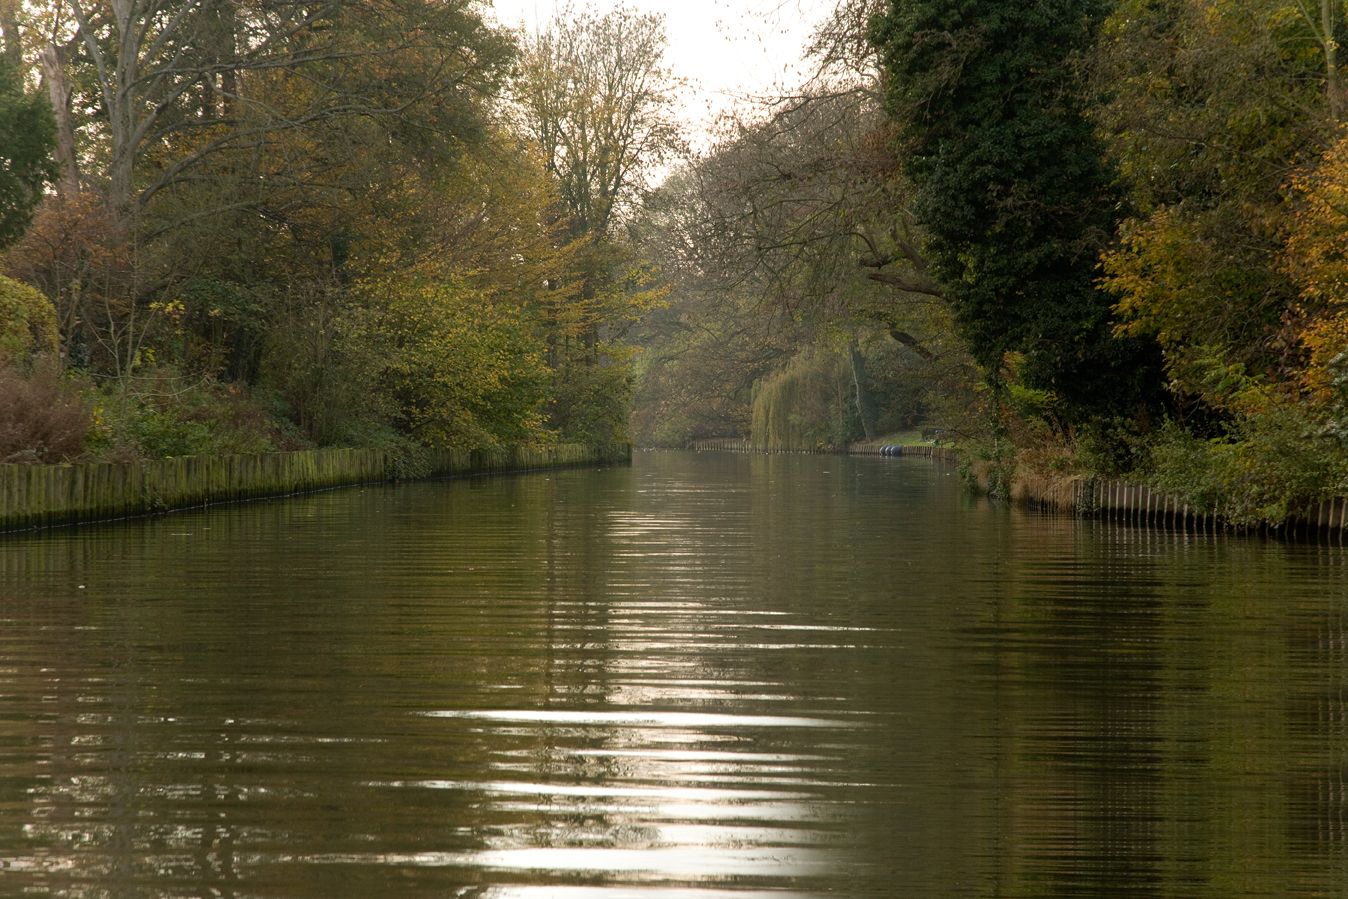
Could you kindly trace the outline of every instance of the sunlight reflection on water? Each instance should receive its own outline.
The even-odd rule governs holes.
[[[0,893],[51,895],[446,896],[540,899],[798,899],[820,896],[1345,895],[1348,891],[1345,772],[1348,768],[1348,559],[1339,547],[1298,547],[1113,527],[986,508],[924,460],[641,454],[633,468],[355,490],[0,541]]]

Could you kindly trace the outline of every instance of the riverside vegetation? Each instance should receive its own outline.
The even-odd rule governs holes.
[[[0,10],[0,462],[129,461],[340,446],[388,450],[412,471],[441,448],[576,442],[601,446],[626,441],[631,351],[623,337],[630,321],[661,296],[643,259],[623,237],[618,224],[643,191],[649,169],[678,148],[660,20],[622,10],[603,16],[572,15],[533,36],[490,25],[478,3],[436,0],[308,2],[4,1]]]
[[[628,438],[655,445],[733,434],[781,448],[840,446],[925,426],[942,428],[1002,491],[1017,477],[1126,476],[1206,509],[1218,498],[1236,523],[1275,522],[1348,490],[1348,142],[1338,49],[1348,32],[1340,0],[1054,0],[1033,4],[940,0],[837,0],[805,50],[814,69],[807,82],[737,114],[707,151],[687,156],[673,119],[659,17],[570,13],[532,37],[488,26],[475,3],[84,2],[0,3],[0,218],[3,373],[0,454],[11,460],[138,458],[332,445],[400,448],[414,461],[420,448]],[[651,171],[672,172],[651,190]]]
[[[652,317],[635,421],[644,439],[670,443],[719,434],[751,434],[758,445],[839,446],[927,421],[959,440],[970,463],[1008,493],[1015,478],[1128,477],[1202,508],[1221,506],[1235,524],[1275,523],[1348,491],[1348,138],[1344,135],[1345,91],[1337,51],[1348,34],[1344,3],[1333,0],[1057,0],[1032,4],[939,0],[857,0],[838,4],[810,46],[815,77],[738,127],[710,154],[667,185],[645,220],[664,264],[678,280],[672,304]]]

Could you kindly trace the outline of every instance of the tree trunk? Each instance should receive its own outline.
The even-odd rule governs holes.
[[[240,27],[237,5],[233,0],[222,5],[222,14],[226,31],[226,50],[230,65],[221,72],[222,115],[227,118],[232,117],[238,109],[238,104],[240,87],[238,71],[234,66],[239,52],[239,31]]]
[[[213,30],[209,39],[211,43],[211,72],[206,75],[203,100],[203,117],[208,119],[218,117],[229,118],[235,110],[238,91],[238,73],[234,66],[238,50],[238,20],[236,4],[233,0],[223,0],[213,10]]]
[[[104,108],[110,152],[108,168],[108,206],[112,214],[113,241],[127,238],[131,229],[133,172],[138,139],[135,101],[139,78],[138,54],[146,32],[138,28],[136,0],[111,0],[114,46],[111,54],[106,54],[104,46],[93,31],[81,0],[70,0],[69,7],[78,26],[77,35],[94,64]]]
[[[1342,107],[1337,60],[1336,23],[1335,4],[1341,0],[1321,0],[1320,8],[1322,40],[1325,57],[1326,81],[1326,93],[1331,123],[1336,126],[1341,121]]]
[[[3,56],[16,71],[21,73],[23,64],[21,39],[18,27],[18,9],[20,5],[20,0],[0,0],[0,35],[3,39],[2,44]]]
[[[865,363],[855,339],[850,342],[848,349],[855,392],[856,404],[866,440],[873,440],[876,436],[876,412],[874,398],[866,385],[867,377]]]
[[[80,173],[76,153],[70,109],[71,91],[60,56],[60,50],[53,44],[48,44],[41,52],[41,65],[56,124],[56,142],[55,155],[61,171],[56,187],[58,195],[64,200],[71,200],[80,192]]]

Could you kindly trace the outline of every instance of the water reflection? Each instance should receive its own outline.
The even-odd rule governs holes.
[[[640,455],[634,468],[349,491],[0,542],[0,892],[72,895],[405,896],[746,899],[815,896],[1337,895],[1348,891],[1345,770],[1348,765],[1348,557],[1343,550],[1131,529],[990,509],[962,494],[947,472],[919,460]]]

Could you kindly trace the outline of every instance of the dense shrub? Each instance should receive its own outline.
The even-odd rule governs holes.
[[[554,418],[563,424],[562,435],[564,440],[596,444],[621,443],[630,440],[628,413],[633,387],[630,369],[623,359],[601,359],[591,366],[577,365],[567,370],[565,379],[556,383],[554,391]]]
[[[1223,437],[1203,440],[1174,425],[1161,429],[1150,445],[1150,484],[1200,509],[1215,509],[1236,524],[1280,523],[1289,516],[1305,512],[1324,499],[1348,493],[1348,449],[1308,414],[1305,407],[1282,401],[1240,417]]]
[[[309,445],[294,429],[262,406],[267,394],[251,395],[236,385],[224,384],[208,378],[188,380],[171,367],[152,369],[128,382],[111,384],[99,395],[99,427],[90,442],[90,449],[99,457],[124,461],[208,454],[243,454],[303,448]]]
[[[59,339],[55,307],[45,296],[34,288],[0,275],[0,365],[26,365],[36,356],[56,356],[59,350]]]

